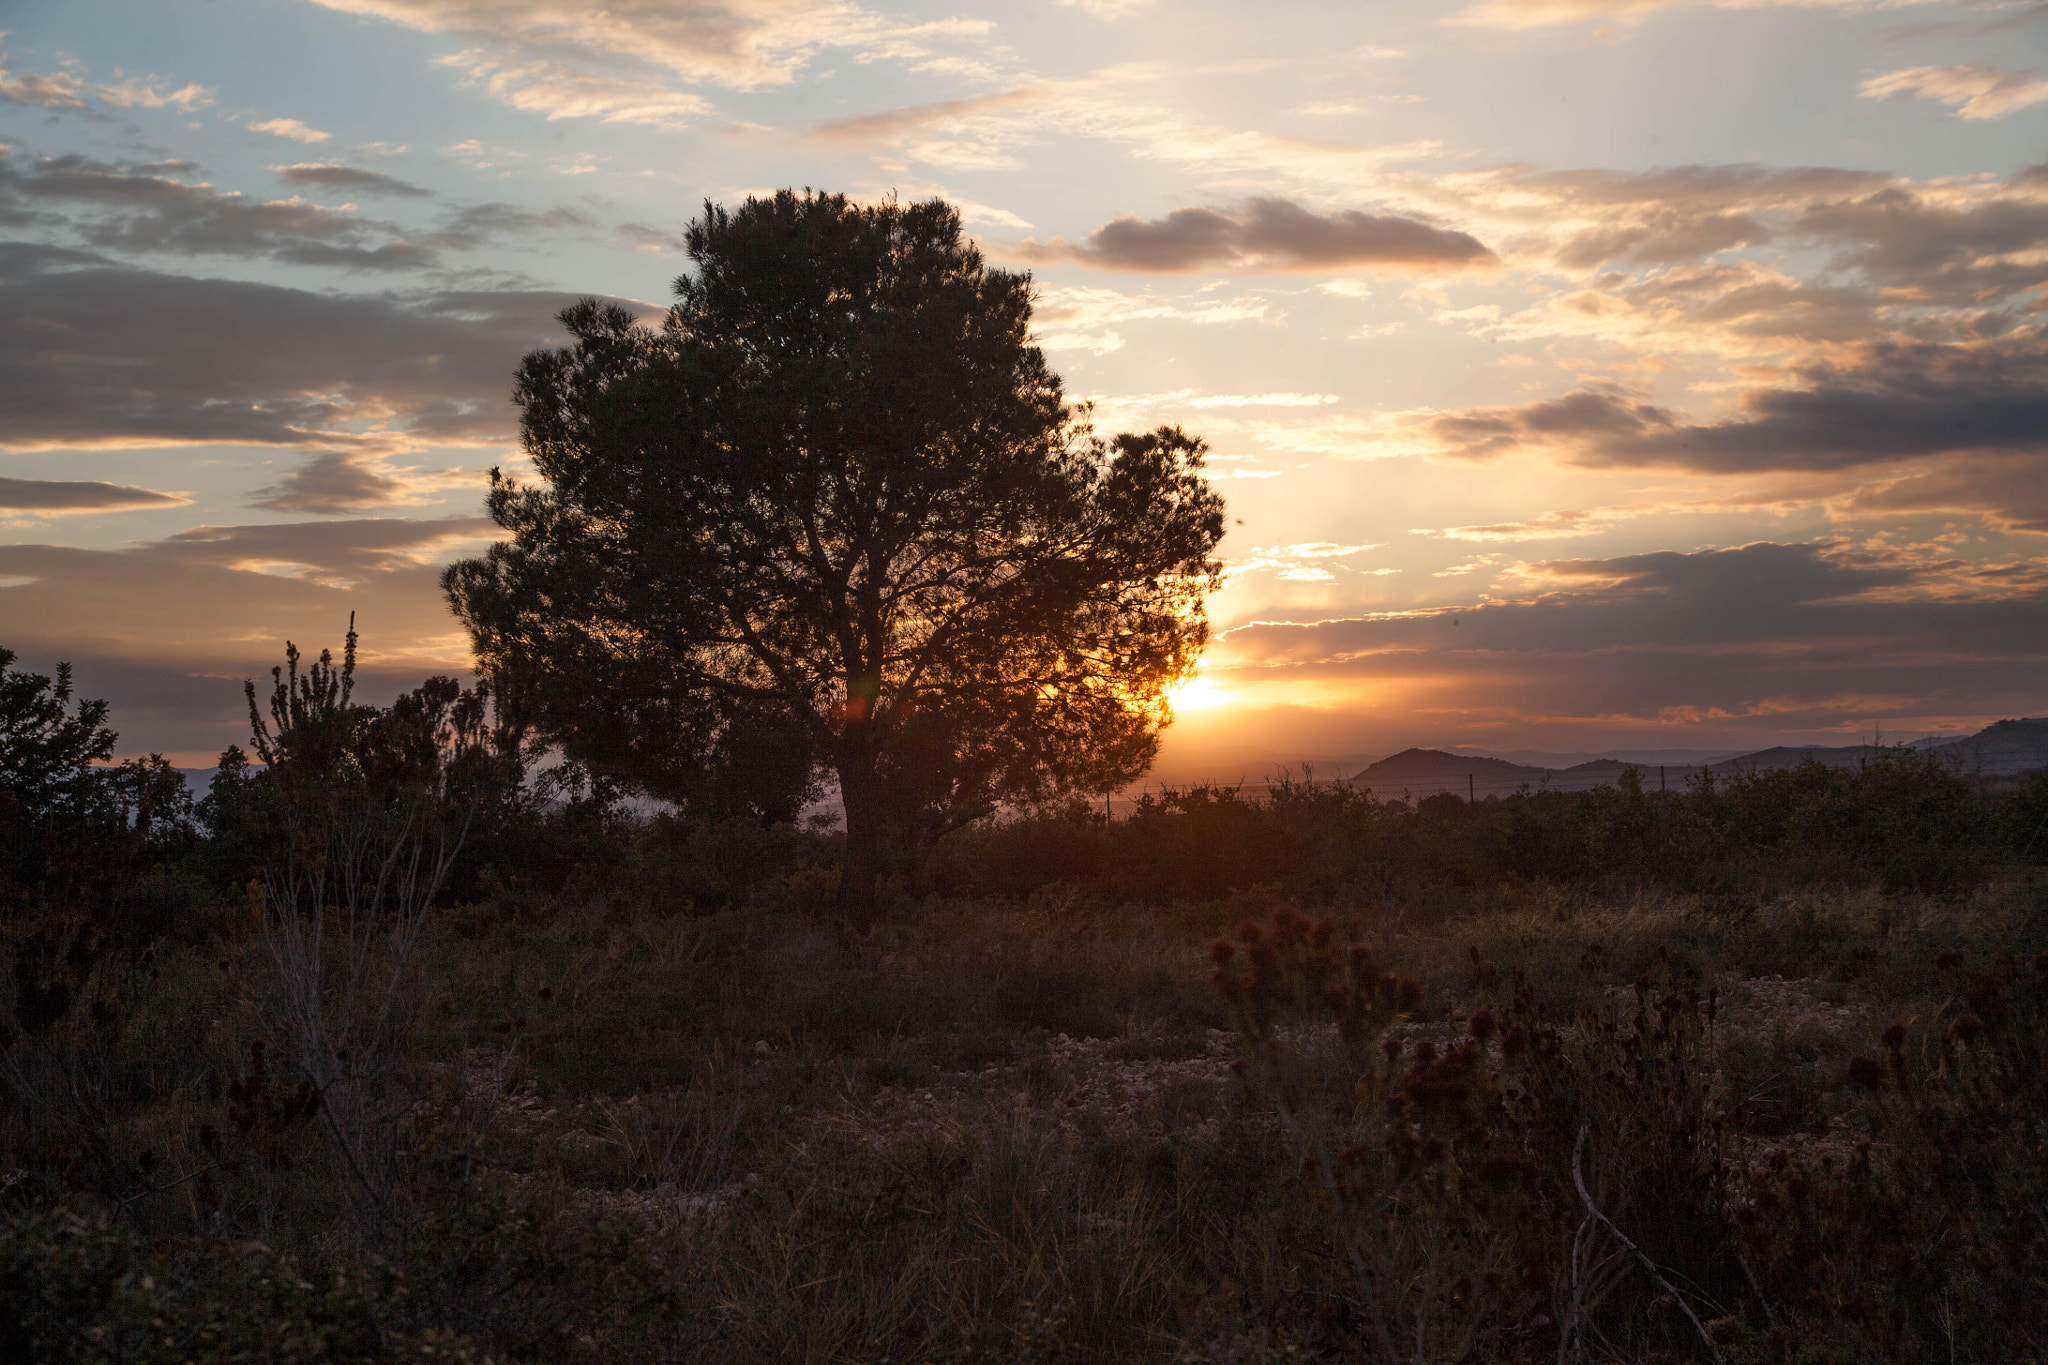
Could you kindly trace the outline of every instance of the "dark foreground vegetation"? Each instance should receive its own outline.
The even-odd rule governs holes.
[[[1082,808],[885,838],[882,916],[864,940],[839,933],[835,833],[704,815],[632,819],[574,769],[525,775],[478,694],[440,679],[384,710],[351,703],[344,664],[285,674],[253,722],[261,766],[229,762],[197,805],[160,761],[109,767],[106,714],[51,680],[0,669],[6,969],[0,1005],[0,1359],[78,1361],[2020,1361],[2048,1356],[2048,777],[1991,791],[1905,752],[1858,771],[1804,768],[1677,795],[1620,789],[1408,806],[1305,781],[1256,804],[1223,790],[1170,794],[1115,822]]]

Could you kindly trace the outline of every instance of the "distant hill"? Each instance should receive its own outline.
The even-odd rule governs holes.
[[[1433,749],[1411,748],[1369,765],[1351,778],[1353,786],[1365,786],[1381,798],[1426,796],[1448,791],[1479,797],[1508,794],[1527,786],[1533,789],[1551,777],[1550,770],[1480,756],[1455,754]]]
[[[2011,776],[2048,768],[2048,718],[2004,719],[1973,735],[1919,741],[1908,747],[1937,757],[1963,775],[1985,777]],[[1716,772],[1771,771],[1815,761],[1832,766],[1854,766],[1868,761],[1884,750],[1873,745],[1779,747],[1742,755],[1712,765]]]
[[[1957,763],[1962,771],[1990,776],[2008,776],[2048,767],[2048,718],[2000,720],[1977,734],[1930,746],[1932,752]]]
[[[1600,759],[1561,769],[1514,763],[1502,759],[1417,748],[1401,752],[1361,770],[1351,777],[1352,785],[1368,788],[1379,798],[1416,799],[1445,792],[1476,798],[1510,795],[1522,790],[1582,791],[1616,783],[1628,765],[1613,759]],[[1672,786],[1680,785],[1679,772],[1697,771],[1670,769],[1667,779]],[[1646,770],[1645,782],[1654,787],[1659,780],[1655,768]]]
[[[1722,776],[1775,771],[1814,762],[1843,767],[1864,764],[1887,749],[1862,744],[1846,746],[1781,746],[1723,757],[1712,751],[1661,751],[1693,757],[1692,762],[1658,763],[1607,756],[1564,767],[1512,762],[1502,758],[1415,748],[1398,753],[1353,773],[1352,785],[1368,788],[1378,797],[1412,799],[1443,793],[1477,797],[1509,795],[1521,790],[1582,791],[1617,783],[1627,767],[1635,766],[1646,789],[1676,789],[1704,770]],[[2007,777],[2048,768],[2048,718],[2002,720],[1973,735],[1935,738],[1910,746],[1940,758],[1966,777]]]
[[[1236,785],[1263,785],[1285,776],[1301,777],[1306,771],[1321,781],[1337,780],[1363,765],[1377,762],[1377,754],[1310,754],[1244,746],[1205,745],[1177,751],[1170,743],[1143,779],[1143,786]]]
[[[1860,745],[1835,747],[1811,746],[1779,746],[1740,755],[1710,765],[1717,774],[1734,774],[1769,771],[1800,766],[1814,762],[1833,767],[1853,767],[1866,763],[1884,750],[1876,746]]]
[[[1641,749],[1615,749],[1593,752],[1562,752],[1531,750],[1493,750],[1473,748],[1451,751],[1461,756],[1467,754],[1501,759],[1520,765],[1557,770],[1566,769],[1601,760],[1652,767],[1660,765],[1695,767],[1738,756],[1747,751],[1737,748],[1704,749],[1690,748]]]

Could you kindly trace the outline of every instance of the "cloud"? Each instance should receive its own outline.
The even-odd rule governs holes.
[[[1606,19],[1641,13],[1686,2],[1682,0],[1486,0],[1454,14],[1448,22],[1465,25],[1511,29],[1525,29],[1566,22]]]
[[[1269,311],[1265,300],[1252,298],[1174,301],[1093,287],[1041,287],[1034,310],[1033,342],[1046,350],[1085,350],[1100,354],[1120,349],[1124,344],[1122,336],[1109,328],[1116,323],[1141,320],[1177,320],[1205,326],[1259,320]]]
[[[269,120],[248,122],[245,126],[251,131],[268,134],[307,144],[319,143],[331,139],[330,133],[312,128],[297,119],[285,118],[274,118]]]
[[[635,222],[619,224],[614,230],[615,235],[631,250],[653,254],[681,254],[686,251],[686,244],[681,233]]]
[[[1437,745],[1490,735],[1690,726],[1729,734],[1839,731],[1845,744],[1876,720],[2023,714],[2039,707],[2039,669],[2048,662],[2048,587],[2008,563],[1957,563],[1913,551],[1872,551],[1834,541],[1547,562],[1521,566],[1525,590],[1510,599],[1388,614],[1297,622],[1255,622],[1220,633],[1203,672],[1252,703],[1261,684],[1406,717]]]
[[[1254,298],[1170,301],[1149,295],[1134,295],[1097,287],[1053,286],[1040,288],[1034,310],[1034,323],[1088,328],[1131,320],[1172,319],[1207,325],[1253,320],[1266,316],[1267,302]]]
[[[845,117],[816,125],[808,135],[815,140],[856,145],[900,143],[906,137],[977,116],[1042,103],[1054,94],[1054,86],[1034,85],[978,96],[903,107],[868,114]]]
[[[114,165],[73,154],[39,159],[23,170],[13,158],[0,159],[0,212],[9,207],[71,207],[85,214],[73,226],[89,245],[104,250],[202,255],[268,256],[288,263],[386,271],[419,269],[433,263],[433,253],[398,236],[393,225],[299,200],[261,201],[172,177],[191,169],[189,162],[169,162],[146,168]]]
[[[2045,278],[2039,252],[2048,245],[2048,201],[2004,191],[1950,200],[1895,187],[1863,198],[1811,205],[1789,227],[1794,234],[1835,249],[1830,265],[1838,271],[1856,271],[1871,283],[1897,291],[1911,303],[1981,304],[1998,296],[2033,289]]]
[[[273,486],[264,490],[252,505],[265,510],[335,515],[417,504],[435,499],[451,488],[478,487],[478,476],[472,471],[457,470],[428,473],[412,469],[395,469],[376,454],[361,450],[320,452]]]
[[[596,221],[582,211],[565,205],[537,211],[499,201],[468,206],[450,215],[430,240],[438,245],[468,250],[478,248],[508,237],[526,237],[541,231],[595,229]]]
[[[1494,544],[1581,538],[1605,533],[1623,524],[1649,518],[1687,515],[1775,513],[1818,508],[1839,492],[1839,486],[1807,482],[1804,486],[1712,499],[1647,502],[1607,505],[1581,509],[1557,509],[1516,521],[1435,528],[1413,528],[1410,534],[1453,540]],[[1462,567],[1456,572],[1469,572],[1472,567],[1501,558],[1495,555]]]
[[[286,185],[302,188],[314,188],[408,197],[429,197],[433,192],[380,172],[330,163],[294,163],[270,167]]]
[[[90,106],[83,97],[88,88],[84,80],[70,72],[15,74],[0,66],[0,99],[12,103],[61,111],[84,110]]]
[[[1649,266],[1685,263],[1730,250],[1769,243],[1775,234],[1771,228],[1751,213],[1704,213],[1667,210],[1634,215],[1630,221],[1594,228],[1576,234],[1557,251],[1557,260],[1570,268],[1589,269],[1613,261]]]
[[[433,519],[372,518],[347,521],[201,526],[179,533],[148,548],[167,561],[302,578],[329,584],[356,584],[380,574],[432,565],[453,549],[473,546],[497,536],[498,528],[486,517],[471,516]]]
[[[1017,230],[1030,230],[1033,224],[1012,211],[953,197],[949,199],[960,213],[963,223],[970,225],[985,225]]]
[[[1411,179],[1382,186],[1385,192],[1452,215],[1486,233],[1513,264],[1557,264],[1571,271],[1591,271],[1611,262],[1641,267],[1685,264],[1730,251],[1771,244],[1787,235],[1797,214],[1816,205],[1845,202],[1911,186],[1894,175],[1826,167],[1771,168],[1750,164],[1664,167],[1642,172],[1595,170],[1540,171],[1516,165],[1456,174],[1425,183]]]
[[[1594,387],[1520,406],[1475,409],[1425,416],[1417,425],[1442,454],[1480,460],[1518,449],[1539,449],[1572,466],[1617,468],[1663,466],[1720,474],[1774,471],[1832,471],[1968,452],[2048,450],[2048,339],[2029,330],[1996,340],[1945,346],[1894,340],[1864,344],[1840,360],[1817,361],[1792,368],[1800,386],[1755,388],[1743,393],[1734,413],[1717,420],[1695,423],[1619,387]]]
[[[73,659],[85,694],[107,697],[128,746],[188,753],[196,760],[248,739],[240,681],[264,676],[291,639],[312,650],[339,645],[353,610],[364,638],[358,697],[382,701],[431,672],[464,672],[471,664],[467,640],[445,607],[436,583],[439,563],[481,547],[497,529],[483,517],[418,520],[387,518],[295,524],[197,527],[170,538],[115,551],[35,544],[0,544],[0,589],[10,647],[35,660]]]
[[[2035,451],[1972,454],[1944,459],[1894,478],[1867,482],[1839,501],[1844,516],[1966,515],[2010,533],[2048,534],[2048,453]]]
[[[2036,0],[2020,0],[2015,4],[2008,4],[2006,12],[1998,17],[1979,20],[1948,20],[1896,25],[1885,29],[1882,40],[1893,43],[1918,43],[1933,39],[1976,39],[2020,29],[2048,18],[2048,5]]]
[[[1499,563],[1505,557],[1499,554],[1484,554],[1474,556],[1464,561],[1433,572],[1432,577],[1439,578],[1462,577],[1491,567]]]
[[[2009,332],[2035,314],[2034,292],[2048,281],[2048,177],[2026,169],[2003,181],[1971,176],[1919,182],[1887,174],[1814,167],[1770,171],[1755,166],[1679,167],[1637,175],[1587,171],[1537,173],[1513,167],[1393,184],[1390,195],[1441,211],[1492,243],[1510,268],[1565,274],[1565,282],[1538,285],[1534,303],[1497,321],[1475,317],[1472,330],[1498,340],[1576,339],[1656,358],[1690,355],[1720,361],[1805,362],[1883,335],[1928,342],[1963,342]],[[1763,247],[1773,256],[1722,255]]]
[[[1287,193],[1311,193],[1336,202],[1359,199],[1395,163],[1437,153],[1441,147],[1433,140],[1383,146],[1325,138],[1281,136],[1242,128],[1217,127],[1197,122],[1183,108],[1144,101],[1141,88],[1173,77],[1175,69],[1164,62],[1133,62],[1102,68],[1080,78],[1041,82],[965,99],[917,105],[836,120],[813,130],[812,135],[848,145],[891,149],[908,158],[953,169],[995,169],[1015,165],[1014,150],[1056,134],[1123,145],[1139,158],[1174,164],[1233,184],[1284,188]]]
[[[379,271],[419,270],[437,264],[440,249],[472,251],[509,238],[526,238],[543,231],[593,229],[598,225],[585,211],[565,206],[536,210],[499,202],[473,204],[448,212],[438,229],[409,242],[392,222],[360,216],[351,207],[331,208],[300,199],[261,201],[173,177],[193,169],[186,161],[139,167],[105,164],[74,154],[37,160],[26,169],[0,155],[0,213],[10,206],[73,206],[84,213],[73,226],[88,244],[105,250],[200,255],[266,256],[293,264]],[[321,163],[302,163],[274,168],[287,182],[422,197],[429,193],[380,173]]]
[[[1095,406],[1098,423],[1122,426],[1150,424],[1162,414],[1185,410],[1206,410],[1254,407],[1315,408],[1339,402],[1339,395],[1286,391],[1251,394],[1206,393],[1193,387],[1178,390],[1131,395],[1089,396],[1082,400]]]
[[[2048,80],[2034,72],[1998,68],[1983,62],[1965,65],[1923,66],[1901,69],[1867,79],[1859,90],[1864,98],[1884,99],[1903,94],[1935,100],[1955,110],[1955,117],[1966,120],[1991,120],[2048,100]]]
[[[266,510],[325,513],[355,512],[405,502],[406,483],[383,472],[359,452],[323,452],[265,492],[254,505]]]
[[[464,71],[467,84],[481,87],[512,108],[541,114],[550,120],[578,118],[675,130],[689,126],[712,112],[714,107],[701,96],[674,89],[657,80],[628,78],[548,60],[520,60],[487,50],[470,49],[442,58],[438,64]]]
[[[188,113],[215,103],[215,90],[192,82],[169,89],[158,77],[121,79],[113,83],[91,84],[75,62],[67,62],[60,72],[14,74],[0,64],[0,101],[45,108],[58,112],[83,111],[90,107],[88,96],[114,109],[146,108],[151,109],[172,108]]]
[[[1669,356],[1696,354],[1724,361],[1801,354],[1857,343],[1873,334],[1947,322],[1941,317],[1900,318],[1908,328],[1887,326],[1892,308],[1903,310],[1904,298],[1858,282],[1816,283],[1801,280],[1774,266],[1741,261],[1670,269],[1641,277],[1607,275],[1587,287],[1553,292],[1521,312],[1476,329],[1499,340],[1524,341],[1564,338],[1600,343],[1624,354]]]
[[[1125,341],[1121,334],[1112,330],[1095,333],[1056,330],[1033,335],[1034,344],[1046,351],[1083,351],[1098,355],[1111,353],[1123,348]]]
[[[1449,23],[1519,30],[1569,22],[1629,19],[1659,10],[1702,3],[1702,0],[1485,0],[1453,15]],[[1712,0],[1720,8],[1757,8],[1776,4],[1790,7],[1811,8],[1870,9],[1915,2],[1915,0]]]
[[[23,479],[0,476],[0,510],[44,514],[121,511],[142,508],[188,505],[192,499],[178,495],[96,481],[66,481]]]
[[[1050,103],[1071,86],[1033,85],[965,98],[930,103],[841,118],[817,125],[807,134],[811,140],[846,146],[880,146],[896,148],[913,160],[952,171],[1004,170],[1017,164],[1008,149],[1015,144],[1041,136],[1044,129],[1030,130],[1021,111]]]
[[[1339,402],[1339,395],[1284,391],[1245,395],[1231,394],[1217,394],[1193,396],[1185,399],[1185,406],[1198,409],[1253,406],[1312,407]]]
[[[1380,548],[1379,544],[1367,543],[1345,545],[1334,542],[1312,542],[1274,547],[1263,550],[1254,550],[1254,554],[1288,556],[1300,558],[1326,558],[1347,557]]]
[[[126,446],[204,442],[384,451],[427,443],[511,443],[517,419],[508,397],[511,377],[523,353],[563,339],[554,317],[574,296],[533,292],[322,293],[243,281],[197,278],[118,267],[58,249],[0,251],[0,410],[8,414],[0,445],[15,448]]]
[[[1077,8],[1097,19],[1114,20],[1149,8],[1154,0],[1056,0],[1062,7]]]
[[[1301,544],[1254,548],[1245,555],[1226,562],[1226,572],[1233,576],[1266,571],[1276,571],[1278,581],[1321,583],[1336,581],[1336,575],[1318,561],[1332,561],[1350,558],[1382,547],[1378,543],[1342,544],[1334,542],[1311,542]]]
[[[504,103],[551,118],[587,118],[660,127],[677,127],[712,112],[708,103],[690,90],[705,85],[747,91],[786,85],[819,51],[845,50],[859,60],[922,63],[972,61],[941,51],[984,42],[994,26],[986,20],[957,17],[919,23],[889,18],[846,0],[715,0],[680,7],[666,0],[621,0],[602,6],[563,6],[544,0],[315,0],[331,9],[387,20],[420,31],[456,36],[467,46],[442,60]]]
[[[114,108],[172,108],[188,113],[216,103],[217,91],[193,82],[170,89],[162,89],[155,78],[127,80],[97,87],[96,92],[103,102]]]
[[[1679,208],[1694,212],[1719,212],[1768,206],[1791,206],[1867,193],[1902,183],[1891,173],[1821,166],[1773,167],[1755,163],[1665,166],[1642,171],[1584,170],[1538,171],[1519,166],[1476,172],[1453,182],[1461,190],[1484,199],[1495,190],[1503,201],[1517,202],[1538,218],[1571,206]]]
[[[1214,269],[1265,271],[1327,271],[1354,268],[1441,269],[1493,264],[1495,255],[1471,235],[1406,217],[1339,210],[1320,214],[1284,199],[1256,198],[1233,210],[1197,207],[1175,209],[1161,219],[1148,221],[1126,214],[1094,230],[1083,245],[1070,245],[1057,238],[1043,245],[1028,240],[1011,251],[1029,260],[1068,261],[1109,269],[1169,273]]]
[[[2017,322],[2026,295],[2044,282],[2043,253],[2048,250],[2048,206],[2041,179],[2024,170],[2006,181],[1967,176],[1918,182],[1890,174],[1821,167],[1767,168],[1737,165],[1677,167],[1635,175],[1597,171],[1541,172],[1507,168],[1393,185],[1388,193],[1442,210],[1492,242],[1511,267],[1556,267],[1582,276],[1578,289],[1555,293],[1501,327],[1499,336],[1578,335],[1643,346],[1749,355],[1899,331],[1930,340],[2000,330]],[[1821,253],[1826,268],[1793,273],[1796,251]],[[1711,258],[1761,247],[1774,249],[1775,259]]]
[[[1612,515],[1611,509],[1579,510],[1560,509],[1517,522],[1449,527],[1420,533],[1458,540],[1499,543],[1584,537],[1606,530],[1625,517]]]

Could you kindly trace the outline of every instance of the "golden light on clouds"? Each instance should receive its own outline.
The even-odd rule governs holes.
[[[476,546],[482,468],[523,466],[511,386],[522,355],[563,340],[555,315],[584,295],[657,319],[686,260],[684,226],[703,206],[789,185],[956,204],[992,264],[1033,272],[1036,339],[1103,436],[1176,422],[1203,439],[1230,517],[1212,649],[1172,701],[1186,733],[1323,754],[1471,743],[1598,749],[1664,726],[1676,744],[1818,743],[1881,722],[1889,735],[1944,717],[2048,713],[2040,644],[2048,601],[2048,163],[2042,162],[2048,7],[1921,0],[1909,25],[1894,0],[1410,0],[1382,4],[1081,1],[966,17],[942,0],[631,0],[581,11],[535,0],[281,0],[247,33],[214,12],[109,0],[98,6],[17,6],[0,41],[0,575],[0,642],[44,668],[64,656],[125,715],[123,744],[193,752],[219,719],[143,678],[243,676],[285,636],[326,639],[356,609],[378,658],[425,670],[461,663],[435,566]],[[318,50],[334,77],[298,91],[276,79]]]

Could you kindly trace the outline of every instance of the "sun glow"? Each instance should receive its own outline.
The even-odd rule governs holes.
[[[1198,673],[1171,690],[1169,698],[1177,713],[1212,709],[1226,705],[1235,700],[1234,694],[1208,676]]]

